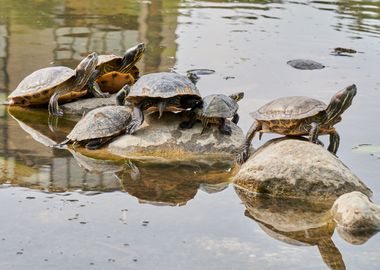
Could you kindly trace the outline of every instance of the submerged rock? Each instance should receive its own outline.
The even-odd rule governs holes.
[[[380,230],[380,206],[375,205],[369,200],[367,196],[360,192],[355,191],[355,192],[348,193],[341,196],[336,200],[331,210],[334,219],[337,224],[344,229],[353,231]]]
[[[176,114],[167,112],[159,120],[157,112],[146,116],[144,123],[133,135],[123,135],[108,145],[108,149],[111,153],[125,157],[157,156],[172,157],[176,159],[186,159],[188,155],[218,155],[232,159],[234,158],[243,142],[244,138],[242,130],[235,124],[227,120],[227,125],[231,126],[232,132],[231,136],[221,134],[216,125],[210,125],[201,135],[202,127],[198,121],[192,129],[180,129],[179,124],[183,121],[188,120],[187,116],[183,113]]]
[[[236,185],[252,192],[265,193],[281,197],[295,197],[334,202],[340,195],[353,191],[359,191],[369,196],[372,194],[371,190],[336,157],[319,145],[311,143],[306,141],[286,138],[280,138],[268,142],[254,152],[246,163],[242,165],[238,173],[234,176],[233,180]]]
[[[296,69],[306,70],[323,69],[325,66],[322,64],[312,60],[304,59],[294,59],[296,60],[291,60],[286,63]]]

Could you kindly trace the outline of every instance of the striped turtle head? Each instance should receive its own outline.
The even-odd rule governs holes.
[[[145,50],[145,45],[144,43],[140,43],[135,46],[128,49],[124,55],[122,61],[123,70],[127,70],[126,71],[132,68],[141,58]]]

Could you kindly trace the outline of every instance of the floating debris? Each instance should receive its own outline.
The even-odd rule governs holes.
[[[296,60],[291,60],[286,63],[296,69],[307,70],[322,69],[326,67],[322,64],[312,60],[304,59],[294,59]]]

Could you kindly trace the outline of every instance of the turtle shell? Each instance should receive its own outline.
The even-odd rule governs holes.
[[[201,114],[206,117],[210,117],[210,118],[214,117],[229,118],[234,116],[234,115],[237,111],[239,107],[236,101],[225,95],[221,94],[212,94],[214,95],[210,95],[203,98],[203,109],[201,110]]]
[[[61,84],[66,82],[70,79],[74,77],[76,73],[73,69],[67,67],[61,66],[54,67],[50,67],[37,70],[32,73],[23,79],[12,93],[8,97],[8,99],[18,101],[23,101],[16,103],[39,104],[46,104],[49,100],[52,94],[53,88]]]
[[[192,82],[185,76],[180,74],[167,72],[161,72],[159,73],[154,73],[148,74],[141,76],[139,80],[132,86],[129,94],[126,98],[126,100],[135,104],[136,104],[147,98],[161,98],[166,99],[178,96],[192,96],[196,97],[201,98],[200,92]]]
[[[266,104],[250,115],[257,120],[267,121],[276,120],[293,120],[302,119],[313,116],[326,109],[327,105],[321,101],[307,97],[299,96],[294,96],[290,97],[285,97],[274,100]]]
[[[98,63],[96,67],[97,68],[105,64],[107,64],[113,61],[121,61],[122,57],[112,54],[108,55],[99,55],[98,58]]]
[[[130,109],[124,106],[104,106],[90,111],[77,123],[73,129],[66,137],[72,141],[81,141],[93,139],[113,136],[118,134],[124,130],[127,123],[131,117],[131,113]]]

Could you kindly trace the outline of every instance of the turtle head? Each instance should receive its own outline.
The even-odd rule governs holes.
[[[350,106],[355,95],[356,95],[357,89],[355,84],[353,84],[338,92],[333,96],[327,108],[326,109],[326,119],[325,124],[335,124],[340,119],[340,115]]]
[[[98,62],[98,55],[96,52],[92,52],[79,63],[75,70],[76,72],[76,77],[78,84],[83,85],[85,85],[95,70],[96,66]]]
[[[244,92],[239,92],[229,95],[229,97],[237,102],[244,98]]]
[[[144,43],[140,43],[135,46],[128,49],[124,55],[123,59],[122,60],[122,66],[123,66],[129,69],[133,67],[137,61],[138,62],[140,60],[145,50],[145,45]]]

